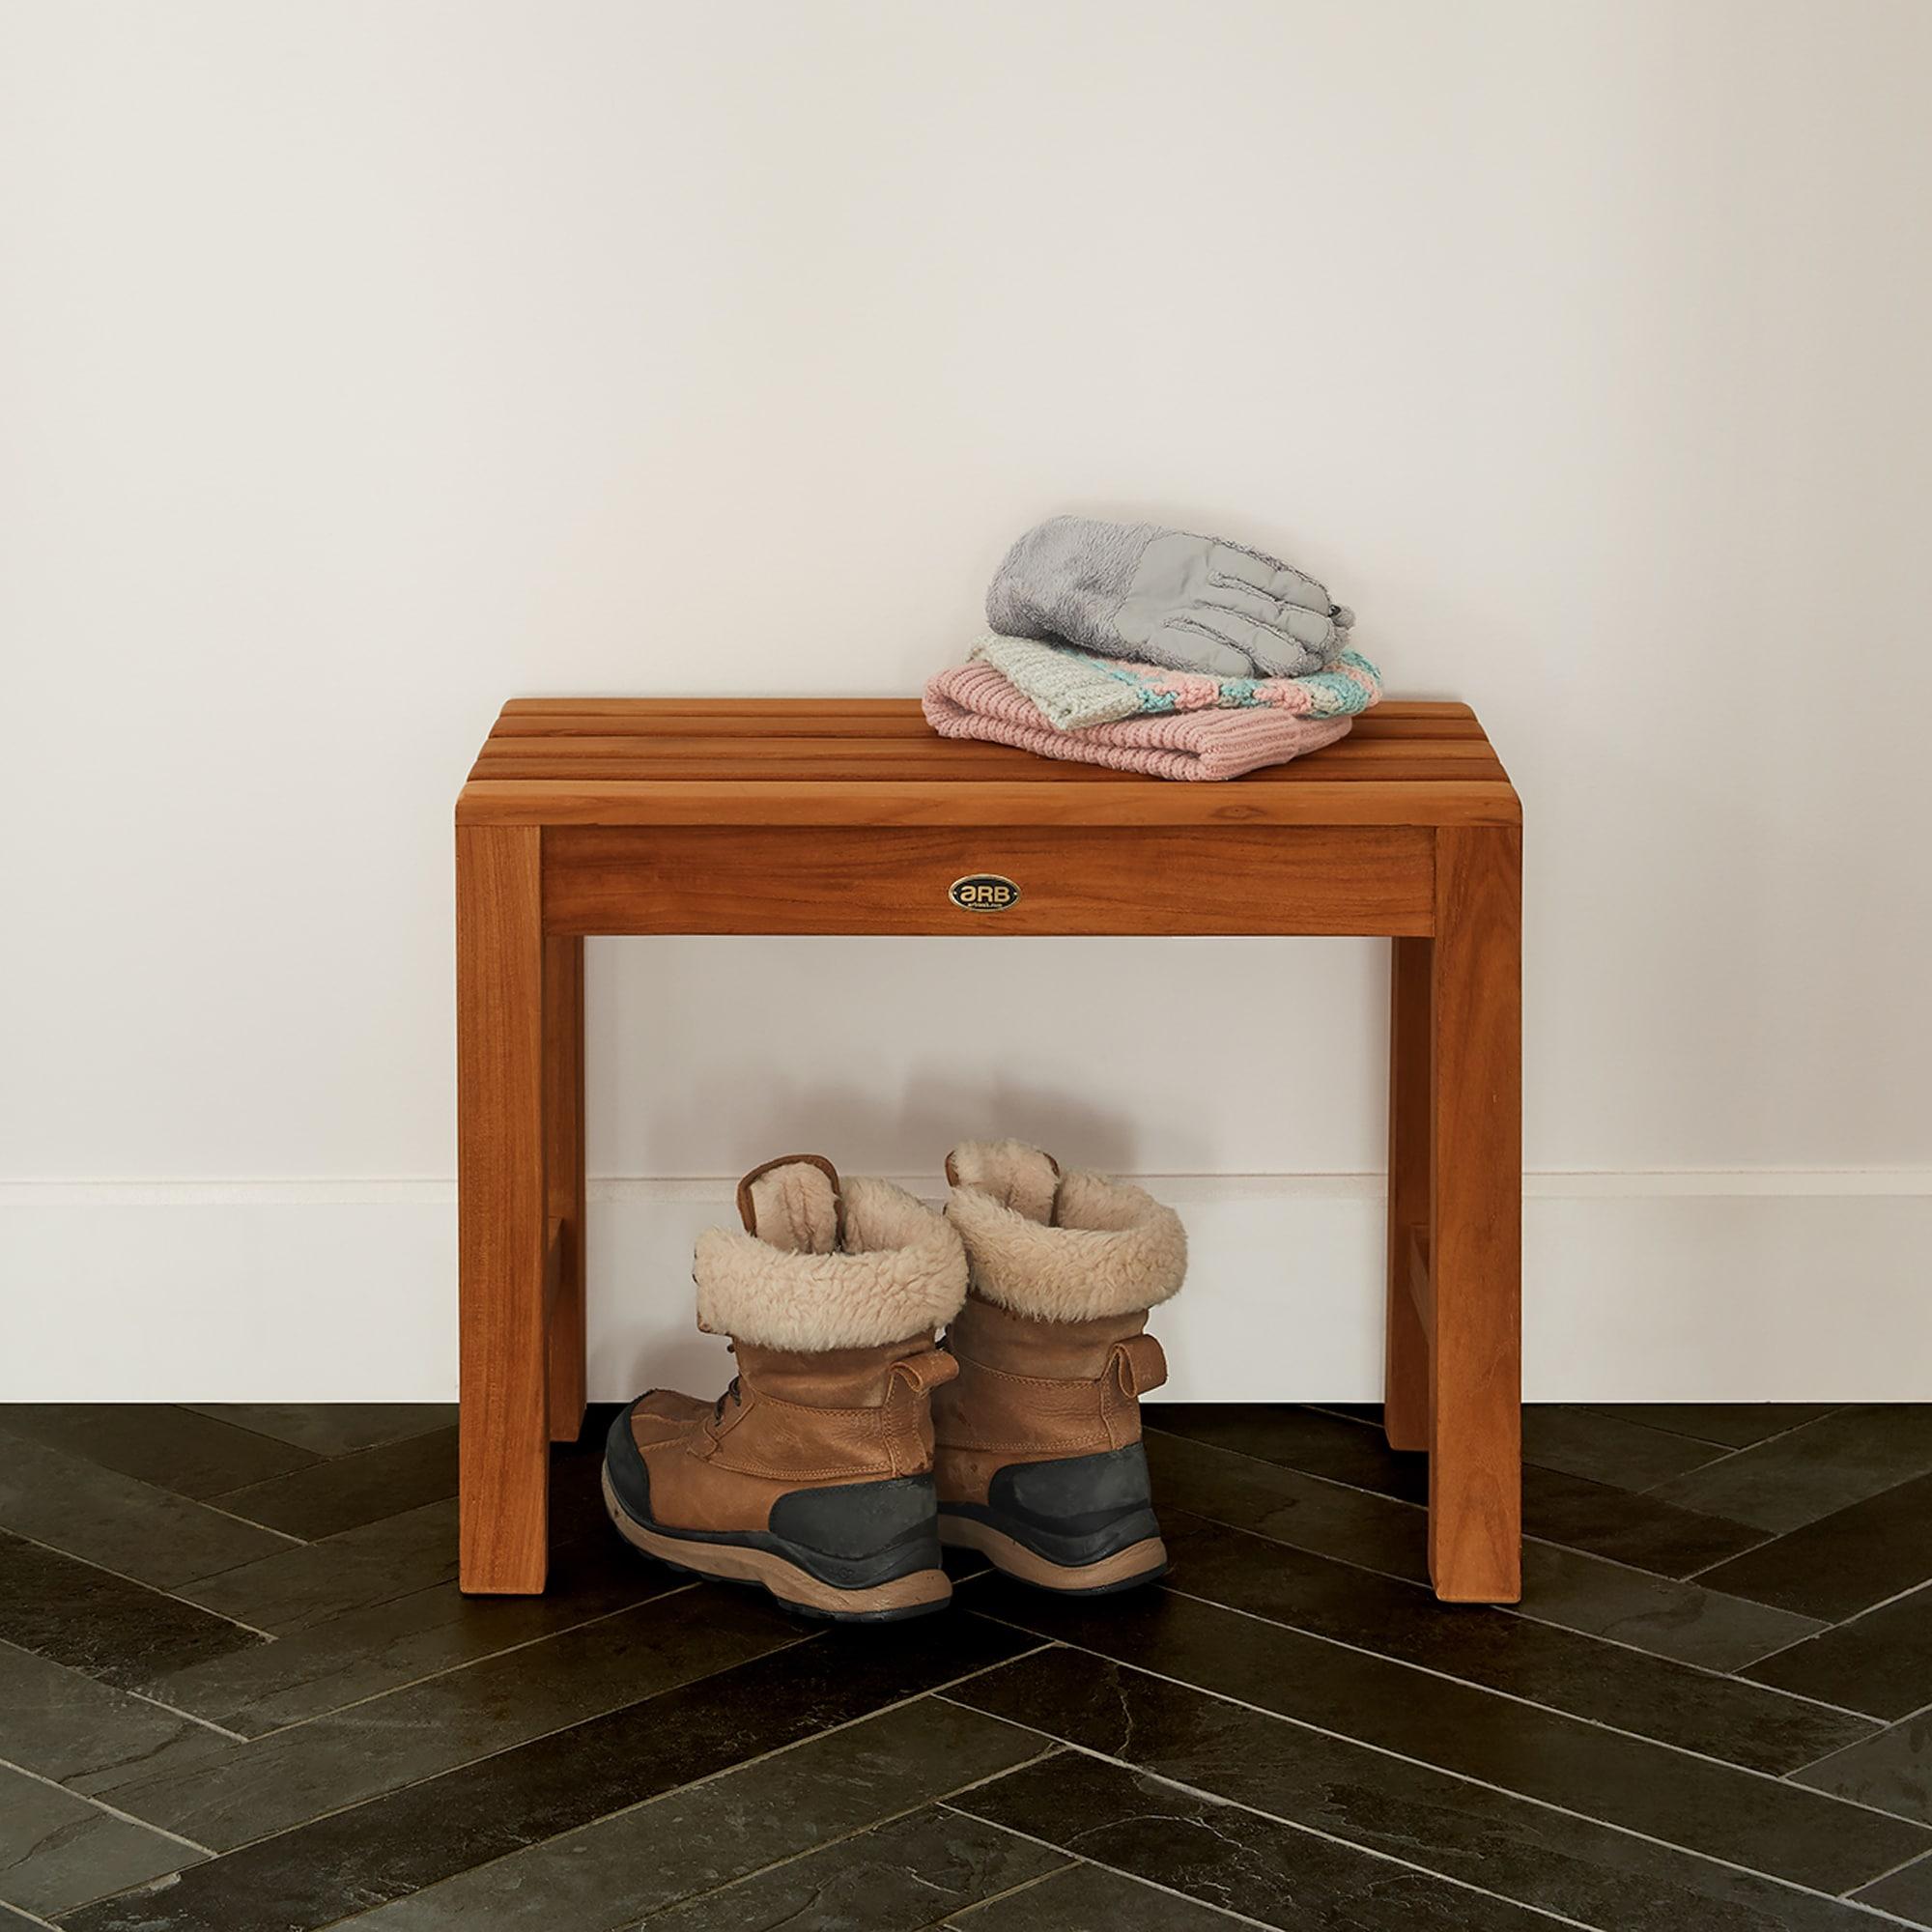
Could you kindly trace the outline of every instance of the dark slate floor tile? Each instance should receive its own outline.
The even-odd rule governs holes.
[[[1529,1464],[1523,1474],[1524,1533],[1666,1577],[1683,1578],[1763,1541],[1764,1531],[1711,1515],[1682,1509],[1655,1498]]]
[[[357,1451],[456,1424],[457,1405],[449,1404],[189,1404],[191,1410],[327,1458]]]
[[[37,1932],[47,1922],[37,1917],[30,1918],[25,1913],[16,1911],[4,1903],[0,1903],[0,1928],[12,1928],[15,1927],[32,1928]]]
[[[1751,1665],[1745,1676],[1889,1721],[1932,1704],[1932,1583]]]
[[[1427,1581],[1426,1516],[1420,1508],[1151,1429],[1146,1438],[1157,1503],[1411,1581]],[[1524,1547],[1524,1595],[1519,1614],[1714,1669],[1732,1670],[1820,1629],[1816,1621],[1532,1538]]]
[[[1241,1922],[1217,1909],[1162,1889],[1102,1866],[1082,1862],[1070,1864],[1045,1878],[957,1916],[947,1923],[952,1932],[1230,1932]]]
[[[1817,1621],[1687,1581],[1665,1577],[1550,1543],[1526,1541],[1523,1555],[1523,1602],[1517,1606],[1519,1614],[1713,1670],[1729,1671],[1796,1640],[1820,1627]]]
[[[1341,1484],[1187,1436],[1150,1427],[1144,1436],[1156,1503],[1162,1511],[1184,1511],[1263,1534],[1279,1542],[1415,1581],[1427,1581],[1427,1516],[1421,1507],[1381,1494]]]
[[[1932,1405],[1849,1406],[1700,1469],[1661,1484],[1654,1492],[1659,1498],[1779,1533],[1792,1530],[1932,1470]]]
[[[457,1580],[457,1504],[451,1499],[429,1504],[311,1545],[279,1543],[276,1553],[184,1586],[179,1593],[201,1605],[276,1634],[299,1631],[355,1610],[391,1604],[418,1590]]]
[[[927,1696],[548,1840],[405,1897],[353,1920],[357,1932],[607,1932],[1039,1756],[1053,1747],[1030,1730]]]
[[[0,1525],[137,1580],[164,1588],[175,1588],[196,1578],[291,1548],[287,1537],[42,1443],[9,1435],[0,1449]]]
[[[1426,1588],[1391,1579],[1190,1518],[1169,1520],[1170,1588],[1484,1688],[1776,1776],[1873,1734],[1871,1721],[1507,1612],[1439,1604]]]
[[[1686,1510],[1613,1486],[1530,1465],[1522,1477],[1525,1532],[1669,1577],[1683,1577],[1764,1541],[1764,1530]],[[1175,1404],[1159,1408],[1154,1426],[1313,1475],[1422,1505],[1427,1499],[1427,1458],[1389,1450],[1379,1432],[1333,1414],[1281,1406]]]
[[[1390,1855],[1521,1903],[1593,1927],[1698,1928],[1698,1932],[1847,1932],[1856,1916],[1816,1895],[1340,1739],[1074,1650],[1055,1647],[989,1672],[945,1694],[974,1708],[1023,1719],[1076,1747],[1363,1847]]]
[[[1932,1712],[1923,1712],[1905,1719],[1865,1742],[1839,1752],[1794,1775],[1794,1781],[1932,1826]]]
[[[129,1776],[166,1750],[185,1758],[191,1749],[213,1755],[230,1747],[231,1741],[195,1721],[0,1641],[0,1749],[11,1763],[81,1791]]]
[[[110,1790],[118,1809],[224,1851],[573,1724],[802,1640],[807,1628],[752,1593],[712,1586],[690,1588],[254,1741],[177,1770],[164,1765]]]
[[[1066,1857],[974,1817],[936,1807],[929,1807],[830,1845],[644,1919],[648,1932],[929,1932],[954,1912],[1067,1864]]]
[[[138,1689],[155,1674],[265,1645],[260,1634],[158,1591],[0,1530],[0,1638],[66,1666],[127,1689]]]
[[[289,1474],[221,1494],[218,1505],[229,1513],[306,1540],[319,1540],[457,1493],[457,1431],[452,1427],[411,1435],[401,1440],[309,1464]]]
[[[1627,1420],[1648,1428],[1677,1434],[1726,1448],[1746,1448],[1832,1412],[1837,1404],[1613,1404],[1586,1405],[1592,1412]]]
[[[162,1701],[250,1737],[304,1720],[666,1594],[688,1580],[667,1568],[641,1560],[608,1531],[592,1541],[558,1549],[553,1555],[549,1587],[542,1597],[464,1597],[454,1582],[433,1585],[393,1601],[356,1608],[258,1647],[132,1684]]]
[[[1165,1591],[1106,1600],[1053,1600],[999,1579],[980,1577],[962,1587],[960,1602],[1016,1626],[1422,1762],[1812,1888],[1836,1892],[1867,1881],[1932,1843],[1924,1828],[1840,1804],[1783,1781],[1690,1754]]]
[[[1932,1857],[1918,1861],[1853,1894],[1856,1901],[1885,1912],[1913,1924],[1932,1926]]]
[[[973,1815],[1033,1834],[1064,1849],[1280,1928],[1401,1927],[1412,1932],[1549,1932],[1548,1918],[1414,1868],[1352,1849],[1269,1817],[1208,1800],[1146,1775],[1088,1756],[1068,1754],[1009,1774],[951,1801]]]
[[[1523,1453],[1526,1463],[1620,1488],[1639,1492],[1708,1464],[1730,1452],[1621,1418],[1569,1406],[1530,1405],[1524,1407],[1522,1423]]]
[[[1824,1518],[1704,1573],[1699,1579],[1707,1585],[1828,1621],[1841,1621],[1932,1578],[1932,1475],[1910,1481]]]
[[[1379,1430],[1315,1409],[1284,1405],[1167,1403],[1148,1410],[1148,1426],[1254,1457],[1330,1481],[1416,1503],[1427,1501],[1427,1462],[1424,1456],[1402,1454],[1389,1449]]]
[[[69,1791],[0,1765],[0,1899],[50,1918],[99,1896],[148,1881],[198,1861],[202,1854],[179,1841],[115,1816]]]
[[[202,1499],[301,1467],[314,1459],[307,1451],[172,1405],[77,1403],[0,1406],[0,1431],[46,1444],[173,1492]]]
[[[923,1622],[823,1632],[797,1645],[329,1815],[195,1867],[164,1889],[138,1891],[84,1909],[67,1921],[71,1932],[304,1932],[387,1901],[1009,1659],[1032,1641],[987,1620],[955,1611],[940,1643]]]

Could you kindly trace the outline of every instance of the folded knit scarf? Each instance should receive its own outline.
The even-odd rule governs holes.
[[[989,662],[975,662],[942,670],[927,683],[923,701],[925,718],[942,736],[994,742],[1050,757],[1081,761],[1175,780],[1212,781],[1232,779],[1260,767],[1282,763],[1336,741],[1352,727],[1350,716],[1308,717],[1268,705],[1151,712],[1071,730],[1058,729],[1033,701]]]
[[[1037,706],[1052,726],[1070,731],[1141,714],[1271,707],[1297,717],[1318,719],[1355,715],[1373,706],[1382,696],[1379,672],[1366,657],[1345,646],[1327,668],[1297,677],[1258,679],[1172,670],[1149,664],[1101,657],[1060,643],[992,634],[976,645],[970,655],[994,667]]]

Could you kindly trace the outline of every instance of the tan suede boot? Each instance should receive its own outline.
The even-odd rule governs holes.
[[[948,1157],[949,1219],[964,1238],[972,1275],[967,1302],[948,1327],[945,1346],[958,1363],[958,1378],[933,1395],[941,1541],[980,1550],[1005,1574],[1054,1591],[1089,1595],[1132,1587],[1161,1576],[1168,1560],[1151,1505],[1137,1397],[1166,1380],[1166,1363],[1158,1343],[1144,1332],[1149,1310],[1177,1292],[1185,1270],[1185,1238],[1178,1217],[1140,1189],[1092,1174],[1063,1174],[1050,1155],[1010,1141],[963,1144]]]
[[[710,1230],[698,1239],[694,1267],[700,1329],[730,1334],[739,1373],[717,1402],[652,1390],[622,1410],[610,1433],[603,1478],[607,1506],[621,1535],[655,1557],[708,1577],[758,1582],[789,1607],[844,1621],[885,1621],[939,1609],[951,1597],[937,1542],[928,1392],[957,1373],[952,1358],[934,1348],[934,1330],[960,1308],[967,1270],[958,1236],[941,1216],[887,1181],[858,1179],[842,1183],[829,1160],[806,1154],[766,1163],[740,1181],[737,1199],[746,1233]]]

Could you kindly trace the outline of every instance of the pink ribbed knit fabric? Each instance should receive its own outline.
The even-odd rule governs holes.
[[[1050,757],[1077,760],[1174,780],[1221,781],[1264,766],[1283,763],[1337,741],[1350,729],[1350,716],[1310,720],[1272,708],[1211,710],[1145,715],[1068,731],[1054,728],[1036,705],[990,665],[975,662],[942,670],[927,683],[922,705],[928,721],[942,735],[999,743]]]

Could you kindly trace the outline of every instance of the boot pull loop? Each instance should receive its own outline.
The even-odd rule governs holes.
[[[846,1213],[841,1182],[837,1169],[827,1156],[810,1153],[781,1155],[759,1164],[740,1179],[735,1193],[735,1203],[745,1231],[755,1237],[758,1232],[753,1191],[753,1183],[776,1169],[791,1165],[808,1165],[819,1169],[830,1184],[834,1217],[833,1252],[844,1252],[846,1236]]]
[[[894,1364],[891,1372],[894,1378],[902,1378],[915,1395],[923,1394],[953,1379],[959,1373],[958,1361],[951,1354],[935,1348],[901,1359]]]
[[[1167,1362],[1161,1346],[1152,1336],[1143,1333],[1116,1344],[1112,1352],[1112,1362],[1122,1392],[1129,1397],[1136,1397],[1163,1385],[1167,1379]]]

